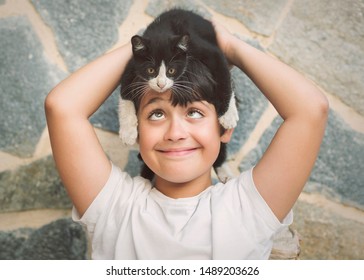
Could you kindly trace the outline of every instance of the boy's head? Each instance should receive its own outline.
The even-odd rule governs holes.
[[[150,92],[141,99],[138,112],[138,139],[141,157],[145,164],[158,176],[163,178],[168,181],[180,183],[211,171],[211,167],[222,163],[225,159],[225,144],[230,140],[232,129],[226,130],[221,128],[214,105],[204,100],[190,102],[185,105],[173,105],[171,99],[172,93],[168,91],[161,94],[156,92]]]

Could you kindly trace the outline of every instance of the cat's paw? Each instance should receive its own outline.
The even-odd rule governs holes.
[[[219,123],[226,129],[230,129],[236,127],[237,123],[239,119],[239,116],[236,104],[235,96],[233,92],[232,94],[229,102],[229,106],[225,114],[220,117],[219,118]]]
[[[120,124],[119,132],[119,136],[124,144],[128,145],[132,145],[136,143],[136,141],[138,134],[137,130],[138,122],[134,105],[132,101],[128,100],[123,100],[121,97],[119,100],[119,126]]]

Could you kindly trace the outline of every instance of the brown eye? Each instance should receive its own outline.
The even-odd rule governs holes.
[[[155,73],[155,69],[153,68],[147,68],[147,73],[150,74],[154,74]]]
[[[168,70],[168,74],[173,75],[176,73],[176,69],[172,68],[169,68]]]

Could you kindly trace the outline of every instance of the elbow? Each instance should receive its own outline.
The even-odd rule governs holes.
[[[320,92],[319,93],[312,101],[306,111],[306,118],[313,126],[317,128],[320,127],[326,127],[327,119],[328,121],[329,109],[329,104],[328,100],[325,95]]]
[[[48,119],[54,116],[67,115],[67,111],[69,110],[67,104],[65,104],[65,100],[62,98],[62,94],[55,88],[47,95],[44,101],[44,109],[47,120]]]
[[[46,97],[44,101],[44,108],[46,116],[47,117],[48,117],[57,110],[57,105],[56,94],[54,90],[52,90]]]
[[[328,100],[325,95],[321,94],[320,95],[320,99],[319,97],[316,103],[316,114],[319,120],[323,121],[326,124],[328,118],[329,110],[329,104]]]

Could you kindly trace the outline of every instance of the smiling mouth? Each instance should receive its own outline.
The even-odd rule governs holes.
[[[158,150],[158,151],[163,154],[167,156],[169,156],[176,157],[189,155],[193,153],[198,149],[196,148],[184,148],[180,149],[176,149]]]

